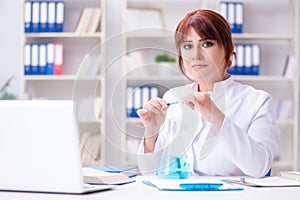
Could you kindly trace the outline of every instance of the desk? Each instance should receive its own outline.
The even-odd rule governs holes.
[[[289,200],[300,200],[300,187],[288,188],[258,188],[244,187],[244,191],[235,191],[213,192],[212,191],[206,192],[197,191],[187,192],[178,192],[160,191],[155,188],[145,185],[141,181],[144,177],[137,177],[135,183],[120,186],[112,190],[88,194],[80,195],[55,194],[37,193],[15,192],[0,192],[0,200],[71,200],[116,200],[120,199],[125,200],[132,200],[136,199],[141,200],[169,200],[194,200],[241,200],[282,200],[280,199]]]

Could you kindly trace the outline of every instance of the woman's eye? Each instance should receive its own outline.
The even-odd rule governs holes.
[[[183,46],[183,49],[188,50],[192,49],[193,47],[193,45],[191,44],[183,44],[182,48]]]
[[[207,41],[203,43],[203,47],[209,47],[213,46],[213,42]]]

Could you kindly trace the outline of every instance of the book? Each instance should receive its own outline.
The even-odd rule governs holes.
[[[92,33],[96,32],[97,28],[98,28],[101,16],[101,9],[99,8],[93,8],[92,13],[91,19],[90,20],[88,24],[86,32],[88,33]]]
[[[295,76],[295,63],[296,61],[294,56],[287,56],[284,67],[283,72],[283,76],[285,76],[287,78],[294,78]]]
[[[87,7],[82,10],[77,24],[75,30],[76,33],[81,33],[85,32],[85,31],[87,28],[87,26],[91,18],[93,10],[93,8],[89,7]]]
[[[277,176],[266,177],[262,178],[252,178],[248,177],[236,178],[232,178],[224,179],[223,181],[230,183],[243,185],[253,187],[300,187],[300,172],[292,171],[285,171],[277,173]]]
[[[200,177],[202,178],[186,179],[155,179],[146,179],[142,181],[145,184],[149,186],[157,188],[158,190],[165,191],[239,191],[244,189],[242,188],[234,185],[217,179],[218,178],[210,178]]]
[[[98,28],[101,16],[101,8],[87,7],[83,9],[81,13],[77,24],[75,30],[76,33],[92,33],[96,32],[97,28]]]
[[[84,167],[82,168],[84,181],[85,183],[94,184],[98,184],[117,185],[121,185],[129,183],[135,182],[135,180],[130,178],[127,176],[121,173],[111,173],[100,170],[94,169],[90,167]]]
[[[100,136],[99,134],[93,134],[90,132],[86,132],[82,134],[81,141],[81,148],[82,162],[83,166],[85,166],[97,163],[98,161],[99,163],[98,156],[99,158],[98,154],[100,151],[101,144],[100,141],[101,141]]]

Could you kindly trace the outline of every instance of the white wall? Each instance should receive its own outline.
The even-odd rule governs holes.
[[[22,0],[2,0],[0,3],[0,24],[1,28],[0,35],[0,87],[4,84],[9,77],[14,76],[14,78],[9,89],[9,91],[19,96],[21,88],[22,58],[22,35],[23,31],[22,18]]]

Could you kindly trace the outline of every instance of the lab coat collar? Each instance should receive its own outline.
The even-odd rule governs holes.
[[[225,80],[218,82],[215,83],[213,89],[214,90],[210,92],[210,96],[213,101],[222,112],[225,113],[226,111],[226,100],[225,95],[226,97],[226,91],[228,91],[228,88],[232,86],[234,82],[231,76]],[[198,86],[199,88],[199,84],[197,81],[193,84],[192,85],[192,89],[193,91],[197,91]]]
[[[212,93],[215,94],[223,94],[227,89],[228,88],[232,85],[234,81],[233,80],[231,76],[228,77],[228,78],[222,81],[218,82],[215,83],[213,89]],[[197,91],[197,90],[199,86],[199,84],[197,80],[192,84],[192,89],[193,91]]]

